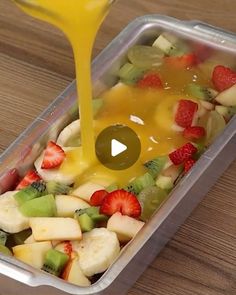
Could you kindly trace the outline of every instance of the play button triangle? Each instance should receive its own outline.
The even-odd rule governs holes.
[[[127,150],[127,146],[123,144],[117,140],[116,139],[112,139],[111,144],[111,153],[112,157],[115,157],[123,152]]]

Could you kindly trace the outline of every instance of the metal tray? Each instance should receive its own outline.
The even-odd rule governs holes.
[[[125,293],[160,251],[206,194],[217,179],[236,157],[236,117],[234,117],[223,132],[200,159],[191,171],[176,187],[168,199],[128,246],[123,249],[118,259],[98,281],[90,287],[83,288],[73,285],[35,269],[12,258],[6,258],[0,254],[0,293],[6,295],[12,295],[17,293],[26,295],[43,294],[49,295],[76,294],[99,294],[120,295]],[[130,24],[94,61],[93,68],[94,94],[97,95],[115,83],[117,70],[124,61],[127,49],[136,44],[144,44],[154,40],[157,35],[164,31],[171,31],[192,42],[206,44],[218,51],[223,63],[225,58],[234,57],[236,50],[236,35],[208,25],[203,23],[193,21],[189,22],[180,21],[172,18],[158,15],[140,17]],[[49,139],[55,139],[61,129],[77,116],[75,84],[72,83],[32,124],[0,157],[0,193],[10,189],[18,174],[23,174],[31,165]]]

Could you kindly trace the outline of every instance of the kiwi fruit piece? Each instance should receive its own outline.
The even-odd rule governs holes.
[[[125,63],[127,64],[123,65],[119,71],[118,75],[123,83],[125,84],[132,85],[137,83],[144,75],[146,71],[146,70],[139,68],[130,63]]]
[[[124,189],[127,191],[132,193],[137,196],[144,188],[155,185],[155,182],[151,174],[147,172],[143,175],[139,177],[138,177],[127,185]]]
[[[80,225],[82,233],[83,232],[88,232],[95,228],[95,223],[91,217],[86,213],[81,214],[83,215],[79,215],[77,219]]]
[[[59,195],[64,195],[68,194],[71,188],[70,186],[54,181],[50,181],[46,183],[46,187],[47,191],[48,194]]]
[[[166,163],[167,163],[168,157],[166,156],[160,156],[145,163],[144,165],[148,170],[148,171],[154,179],[159,175],[164,168]]]
[[[198,85],[199,84],[190,83],[187,87],[187,93],[195,98],[197,98],[201,100],[210,101],[212,101],[218,94],[218,92],[216,90],[206,87]]]
[[[46,184],[45,186],[44,182],[34,182],[29,186],[25,188],[24,188],[15,194],[14,197],[17,202],[19,206],[23,205],[24,203],[31,200],[42,196],[46,191]]]
[[[52,217],[56,216],[56,205],[54,197],[52,194],[48,194],[50,195],[43,196],[29,201],[24,203],[23,205],[19,207],[20,212],[25,216],[30,217]]]
[[[60,276],[60,275],[68,261],[69,261],[69,256],[66,254],[61,252],[54,249],[50,249],[46,254],[44,264],[42,268],[42,270],[43,270],[51,274],[56,276]]]
[[[6,232],[5,232],[1,230],[0,231],[0,245],[4,245],[4,247],[7,241],[8,235]]]

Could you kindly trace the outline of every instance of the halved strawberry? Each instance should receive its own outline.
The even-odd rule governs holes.
[[[188,127],[184,130],[183,135],[185,138],[191,141],[203,138],[206,134],[205,128],[200,126],[191,126],[193,127]]]
[[[61,165],[65,158],[65,153],[63,149],[53,141],[49,141],[47,145],[46,149],[44,153],[43,161],[41,167],[43,169],[50,169],[55,168]]]
[[[190,142],[171,153],[169,155],[170,160],[172,161],[174,165],[178,165],[182,164],[189,159],[198,151],[196,147],[191,143]]]
[[[41,179],[41,178],[37,173],[35,170],[29,170],[27,173],[17,186],[16,189],[17,190],[19,190],[24,188],[28,186],[34,182],[40,181]]]
[[[191,159],[187,160],[184,164],[184,172],[186,173],[193,167],[196,162],[194,159]]]
[[[90,199],[90,205],[93,206],[100,206],[103,202],[104,198],[108,195],[108,192],[105,190],[97,190],[99,191],[94,192]]]
[[[190,53],[180,56],[173,56],[165,57],[165,61],[167,64],[176,68],[179,69],[189,68],[194,66],[198,63],[198,59],[196,55],[194,53]]]
[[[131,217],[138,218],[141,214],[141,206],[138,200],[135,195],[126,191],[121,189],[122,190],[117,190],[110,193],[106,196],[100,208],[100,213],[103,214],[110,216],[117,212],[119,212],[123,214],[123,215],[127,215]]]
[[[184,128],[190,127],[192,124],[194,117],[194,116],[198,109],[198,104],[190,100],[187,100],[183,99],[179,101],[178,104],[175,116],[175,121],[177,124],[178,125]]]
[[[137,86],[141,88],[157,88],[155,89],[163,88],[163,85],[160,76],[156,73],[147,73],[143,78],[138,81]]]
[[[231,69],[221,65],[219,65],[214,68],[212,76],[212,81],[216,89],[221,92],[227,89],[236,84],[236,72]]]

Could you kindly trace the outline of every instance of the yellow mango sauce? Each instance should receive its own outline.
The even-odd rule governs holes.
[[[171,130],[174,123],[173,109],[178,99],[189,99],[184,90],[185,86],[194,81],[207,85],[207,81],[203,81],[199,76],[200,72],[196,69],[187,70],[173,69],[165,64],[158,69],[164,85],[164,90],[143,89],[133,86],[119,84],[107,91],[102,96],[104,100],[104,105],[98,114],[93,119],[92,102],[91,69],[91,54],[96,34],[109,9],[109,0],[100,0],[32,0],[31,2],[43,9],[38,10],[30,6],[22,6],[23,10],[29,14],[55,25],[63,31],[71,43],[74,52],[79,98],[78,104],[80,112],[82,148],[77,148],[67,153],[66,159],[60,168],[63,172],[78,176],[76,186],[91,179],[105,186],[114,183],[124,186],[133,178],[145,173],[144,162],[158,156],[167,154],[186,142],[181,133]],[[133,166],[128,169],[120,171],[112,171],[97,162],[95,150],[95,138],[105,127],[122,123],[132,128],[140,138],[142,148],[140,158]]]

